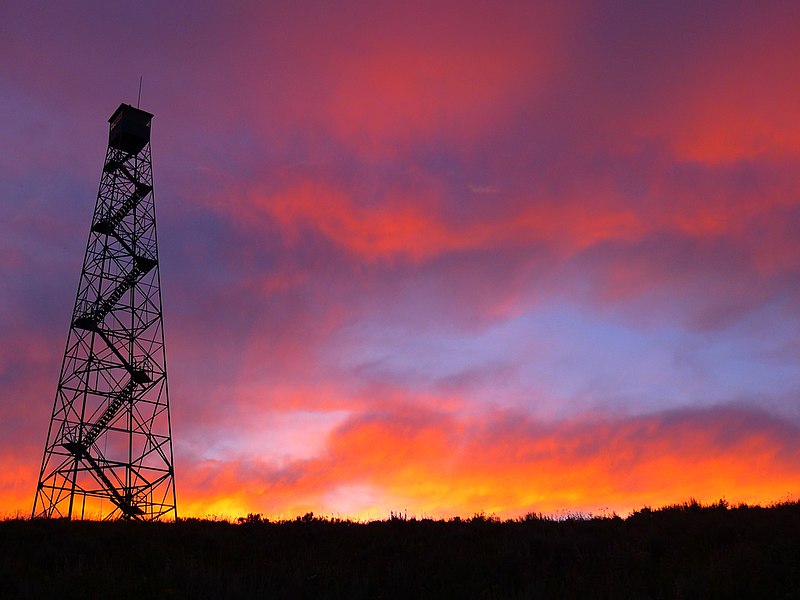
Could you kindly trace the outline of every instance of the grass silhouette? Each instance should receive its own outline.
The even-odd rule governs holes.
[[[81,521],[9,519],[0,522],[0,598],[556,598],[795,598],[800,592],[800,503],[786,502],[766,507],[741,505],[733,508],[723,501],[707,506],[694,501],[658,509],[642,508],[624,519],[617,516],[548,518],[533,514],[507,522],[483,515],[446,520],[416,519],[393,513],[388,520],[363,523],[305,515],[290,521],[271,522],[254,513],[234,521],[187,519],[174,523],[106,523]]]

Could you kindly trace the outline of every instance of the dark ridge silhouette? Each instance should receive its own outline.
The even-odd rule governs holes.
[[[234,521],[185,519],[175,523],[107,522],[10,519],[0,522],[0,597],[5,598],[373,598],[705,598],[795,598],[800,590],[800,503],[788,502],[765,507],[743,505],[731,508],[725,501],[706,506],[693,501],[658,509],[642,508],[625,519],[615,516],[552,519],[533,514],[507,521],[483,515],[445,520],[416,519],[393,513],[388,520],[363,523],[317,517],[310,513],[289,521],[271,522],[254,513]]]

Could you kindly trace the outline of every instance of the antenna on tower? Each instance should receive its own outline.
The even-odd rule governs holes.
[[[140,77],[137,100],[137,110],[140,106],[141,92],[142,84],[142,80],[143,76],[140,76]]]

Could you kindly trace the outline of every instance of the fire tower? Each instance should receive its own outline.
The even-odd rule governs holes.
[[[53,517],[151,520],[177,517],[157,242],[150,142],[152,114],[122,103],[110,118],[109,141],[58,384],[33,509],[33,517]]]

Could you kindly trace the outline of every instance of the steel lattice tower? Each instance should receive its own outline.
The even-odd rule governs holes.
[[[110,118],[109,141],[46,443],[33,510],[33,517],[55,517],[152,520],[177,517],[158,257],[150,143],[151,114],[123,103]]]

